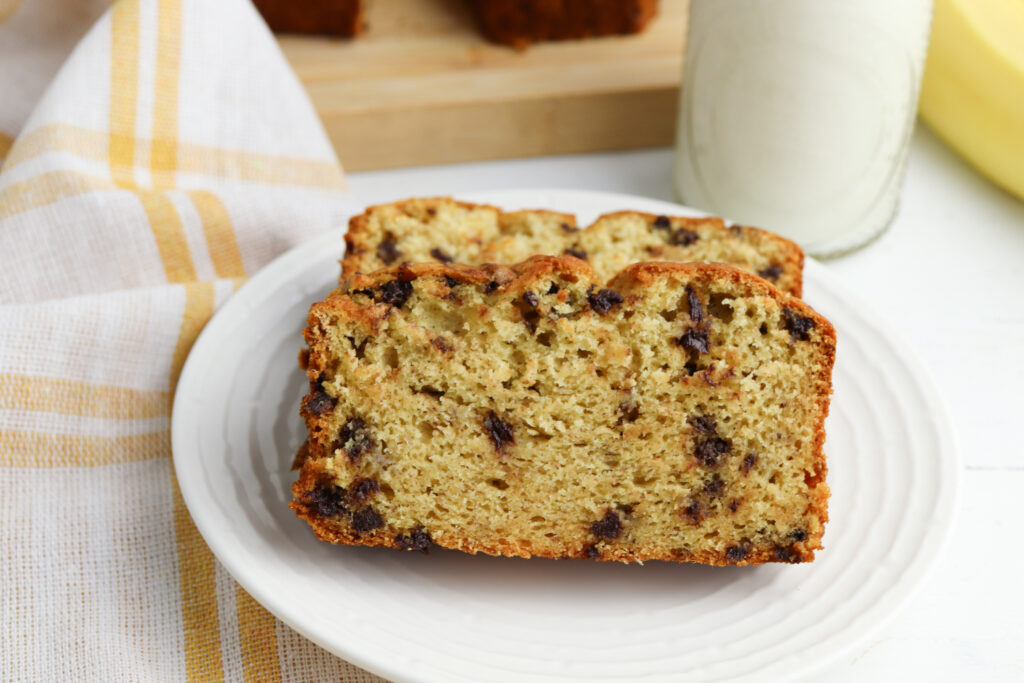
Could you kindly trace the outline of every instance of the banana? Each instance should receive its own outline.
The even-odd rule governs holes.
[[[1024,0],[935,0],[932,32],[919,104],[920,115],[928,126],[981,172],[1001,187],[1024,200]]]

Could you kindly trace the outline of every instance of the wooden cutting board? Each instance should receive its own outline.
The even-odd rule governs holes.
[[[479,36],[465,0],[371,0],[367,10],[368,32],[354,40],[279,36],[280,46],[308,91],[346,170],[359,170],[454,162],[667,145],[673,141],[689,0],[661,0],[659,14],[640,35],[538,44],[522,52],[488,43]]]

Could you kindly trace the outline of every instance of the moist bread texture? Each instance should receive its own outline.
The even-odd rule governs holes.
[[[573,215],[542,210],[504,212],[493,206],[465,203],[442,197],[413,199],[372,207],[350,220],[346,256],[342,262],[343,274],[366,273],[405,262],[456,262],[474,265],[489,263],[514,264],[534,255],[569,254],[588,261],[600,280],[606,281],[626,266],[641,260],[725,262],[757,275],[796,297],[801,295],[804,254],[797,244],[766,231],[744,226],[727,227],[721,218],[670,217],[631,211],[606,214],[581,231]]]
[[[607,283],[579,258],[535,257],[511,267],[415,263],[346,278],[339,289],[310,309],[303,360],[311,386],[301,408],[310,435],[295,464],[301,468],[291,507],[324,541],[425,551],[433,545],[472,553],[627,561],[658,559],[722,565],[812,561],[827,522],[826,462],[822,451],[835,347],[834,328],[802,301],[739,269],[719,264],[649,262],[631,265]]]

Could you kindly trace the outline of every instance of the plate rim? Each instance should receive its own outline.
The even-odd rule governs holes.
[[[346,225],[318,234],[280,254],[251,277],[214,314],[201,331],[189,353],[175,389],[171,421],[172,463],[184,503],[204,542],[231,577],[255,600],[289,627],[333,655],[370,672],[394,681],[428,680],[416,677],[397,662],[366,657],[357,649],[349,649],[309,629],[292,616],[292,610],[248,572],[246,566],[222,547],[217,533],[188,477],[178,476],[193,470],[185,455],[188,410],[179,410],[200,380],[200,362],[215,346],[220,328],[253,311],[250,301],[281,286],[278,275],[292,272],[298,263],[306,263],[309,255],[336,247],[340,258],[348,218],[365,209],[362,204],[343,214]],[[886,609],[866,624],[847,626],[842,633],[853,636],[793,671],[790,679],[804,678],[822,670],[851,652],[897,617],[928,581],[947,549],[959,514],[962,483],[962,462],[959,440],[947,406],[928,367],[888,318],[862,299],[842,278],[809,255],[804,266],[827,281],[852,306],[870,312],[878,327],[887,330],[887,340],[917,382],[936,433],[946,471],[936,482],[936,509],[939,513],[921,536],[921,556],[898,579],[905,584]],[[573,204],[616,201],[634,210],[682,215],[705,216],[710,214],[677,203],[624,193],[573,189],[524,187],[499,190],[455,193],[457,199],[500,206],[556,203]],[[904,576],[916,572],[916,578],[906,584]],[[567,207],[550,206],[551,210],[563,210]],[[537,203],[528,197],[546,198]]]

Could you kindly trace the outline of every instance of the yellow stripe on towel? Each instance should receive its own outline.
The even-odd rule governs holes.
[[[167,416],[169,393],[161,391],[148,391],[49,377],[42,377],[16,374],[0,373],[0,409],[31,411],[98,418],[131,420]]]
[[[218,278],[236,278],[245,277],[246,273],[230,216],[224,204],[218,196],[208,191],[192,191],[188,193],[200,217],[210,257]]]
[[[172,473],[172,483],[174,506],[174,520],[180,579],[180,589],[184,624],[186,676],[189,681],[224,680],[215,579],[215,559],[198,532],[184,503],[177,480]],[[185,285],[185,303],[179,337],[173,354],[169,384],[173,393],[189,352],[202,328],[213,314],[215,303],[215,290],[212,282]]]
[[[111,12],[111,94],[109,116],[109,162],[113,179],[116,184],[123,187],[134,186],[134,172],[136,119],[137,115],[140,14],[138,0],[122,0],[115,4]]]
[[[31,468],[90,467],[138,462],[170,457],[170,432],[166,429],[156,432],[134,435],[107,437],[72,434],[56,434],[10,430],[0,430],[0,465],[7,467]]]
[[[158,29],[156,59],[153,125],[150,160],[154,189],[174,187],[177,162],[178,114],[179,104],[178,97],[180,74],[182,16],[180,0],[160,0],[158,7]]]
[[[239,640],[242,654],[244,677],[246,681],[261,681],[274,682],[282,680],[279,660],[275,618],[238,585],[236,599],[239,627]]]

